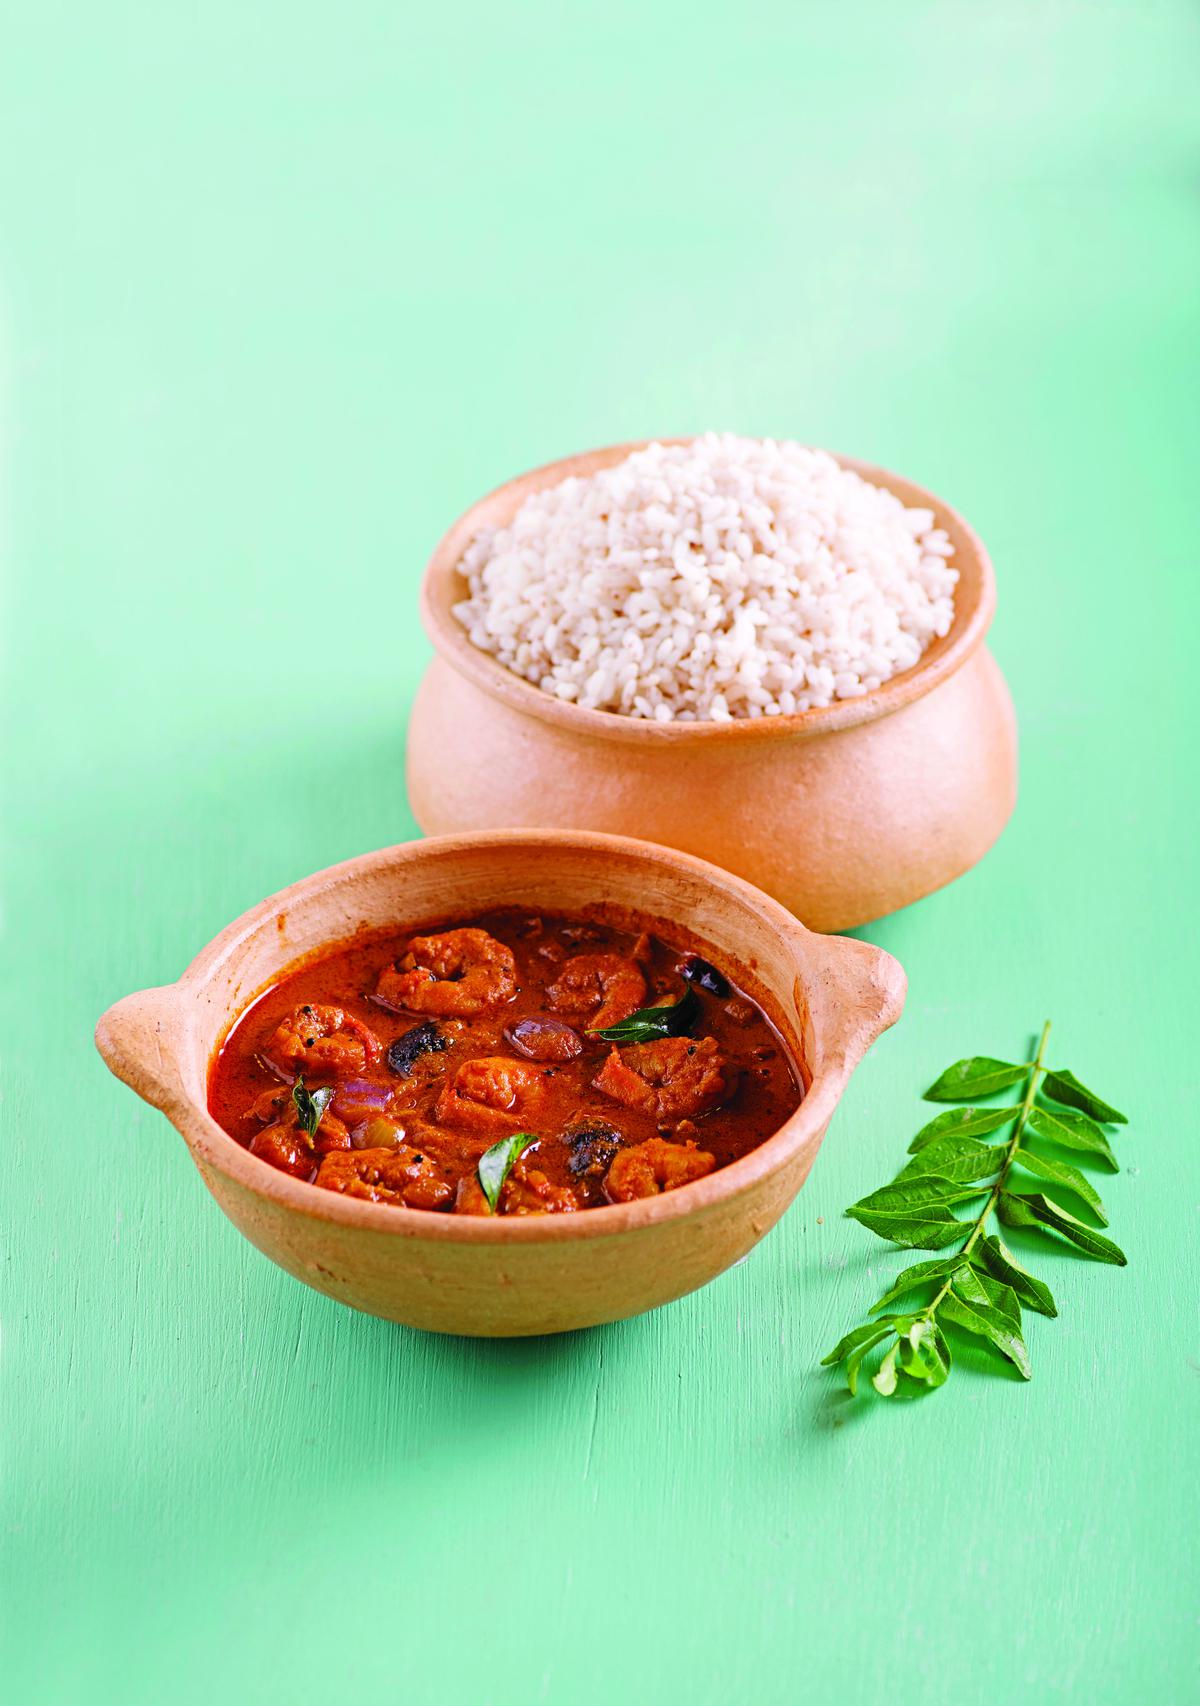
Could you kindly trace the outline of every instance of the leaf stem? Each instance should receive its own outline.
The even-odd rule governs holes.
[[[1033,1105],[1039,1077],[1046,1070],[1042,1065],[1052,1021],[1046,1020],[1043,1026],[1034,1058],[1029,1064],[1030,1068],[1026,1088],[1012,1137],[1006,1147],[1003,1165],[997,1178],[989,1191],[987,1199],[965,1243],[959,1253],[963,1258],[968,1257],[980,1237],[1006,1183],[1009,1172],[1020,1147],[1020,1141]],[[951,1273],[933,1299],[917,1318],[931,1323],[938,1308],[951,1289],[953,1278]]]

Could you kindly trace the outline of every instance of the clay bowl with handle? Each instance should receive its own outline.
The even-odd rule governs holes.
[[[693,853],[744,876],[820,931],[850,928],[908,904],[959,876],[984,855],[1012,813],[1016,791],[1016,729],[1008,688],[983,642],[996,604],[992,567],[981,541],[962,517],[936,495],[889,471],[840,456],[836,460],[913,506],[930,509],[953,543],[959,575],[952,628],[911,669],[858,698],[779,718],[666,724],[578,707],[544,693],[474,646],[452,610],[469,590],[457,565],[479,527],[505,525],[528,494],[612,465],[643,445],[627,442],[554,462],[513,479],[472,506],[445,534],[426,569],[421,596],[422,619],[436,652],[415,699],[408,734],[408,796],[419,824],[430,835],[514,826],[579,829],[636,836]]]
[[[308,878],[259,905],[222,931],[175,983],[130,995],[105,1012],[95,1032],[99,1050],[112,1071],[179,1129],[211,1194],[242,1234],[290,1274],[344,1304],[421,1329],[482,1336],[542,1335],[619,1319],[661,1305],[706,1283],[748,1252],[778,1219],[803,1184],[849,1076],[876,1036],[900,1016],[905,975],[891,956],[867,943],[814,935],[768,897],[733,875],[687,855],[627,839],[572,833],[503,832],[414,842],[355,859]],[[800,1107],[775,1135],[743,1158],[697,1182],[649,1199],[558,1215],[482,1218],[401,1208],[346,1197],[290,1177],[255,1157],[219,1127],[207,1110],[209,1065],[232,1023],[252,1000],[289,968],[364,933],[465,918],[510,905],[639,927],[661,919],[671,940],[705,953],[730,970],[771,1017],[806,1088]]]

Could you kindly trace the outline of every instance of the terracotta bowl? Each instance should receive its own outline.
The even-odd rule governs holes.
[[[962,874],[989,849],[1012,812],[1016,789],[1016,732],[1011,702],[1001,674],[983,643],[996,601],[991,563],[980,540],[959,514],[930,492],[885,470],[843,457],[837,460],[911,504],[931,509],[953,542],[960,575],[953,628],[913,668],[861,698],[790,716],[720,723],[661,724],[578,707],[546,695],[473,646],[451,609],[468,591],[456,565],[479,527],[506,523],[529,492],[611,465],[641,445],[612,446],[546,465],[505,484],[470,508],[441,540],[426,570],[421,597],[422,619],[437,654],[419,689],[408,731],[408,785],[412,809],[427,834],[476,831],[512,826],[581,829],[637,836],[699,855],[749,879],[818,930],[846,929],[906,905]]]
[[[133,994],[110,1009],[97,1025],[97,1046],[112,1071],[177,1126],[217,1203],[247,1238],[288,1272],[327,1295],[364,1311],[426,1330],[485,1336],[543,1334],[619,1319],[670,1301],[707,1282],[749,1251],[785,1210],[807,1176],[843,1087],[870,1043],[900,1015],[905,975],[892,957],[866,943],[815,936],[768,898],[734,876],[686,855],[620,838],[520,832],[410,843],[334,866],[262,903],[223,931],[174,984]],[[443,920],[517,904],[562,913],[684,923],[673,931],[733,969],[774,1020],[807,1086],[801,1107],[776,1135],[740,1161],[671,1194],[570,1215],[491,1220],[418,1211],[352,1200],[288,1177],[250,1154],[220,1128],[206,1110],[208,1064],[232,1022],[255,995],[297,961],[368,930]]]

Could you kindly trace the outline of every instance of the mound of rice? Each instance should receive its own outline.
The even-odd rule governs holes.
[[[893,494],[840,467],[828,454],[788,443],[709,433],[688,446],[650,445],[615,466],[528,496],[506,527],[481,529],[460,560],[470,596],[454,607],[473,644],[549,694],[585,707],[656,720],[719,720],[789,714],[861,695],[915,664],[930,641],[950,629],[957,572],[949,563],[953,548],[929,509],[906,508]]]

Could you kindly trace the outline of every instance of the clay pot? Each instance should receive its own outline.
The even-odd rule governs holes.
[[[1016,788],[1016,725],[1007,688],[983,641],[995,607],[994,579],[987,551],[961,516],[932,493],[887,471],[846,458],[837,460],[913,505],[931,509],[953,542],[959,575],[953,628],[910,670],[860,698],[790,716],[720,723],[660,724],[574,706],[546,695],[473,646],[451,609],[468,591],[456,564],[479,526],[506,523],[528,493],[619,461],[640,445],[621,444],[549,464],[503,485],[469,509],[441,540],[428,565],[421,594],[422,620],[438,654],[420,686],[408,730],[408,789],[418,823],[431,835],[517,826],[595,830],[639,837],[696,854],[748,878],[818,930],[847,929],[906,905],[962,874],[988,850],[1012,812]]]
[[[735,877],[693,858],[625,839],[521,832],[416,842],[349,861],[292,886],[228,926],[174,984],[128,996],[105,1013],[96,1029],[97,1046],[113,1072],[176,1125],[219,1206],[251,1242],[298,1279],[355,1308],[423,1329],[486,1336],[546,1334],[617,1319],[663,1304],[707,1282],[745,1254],[779,1218],[804,1181],[847,1079],[870,1044],[902,1011],[904,972],[888,954],[865,943],[814,936],[771,900]],[[492,907],[517,904],[579,916],[608,916],[636,927],[649,916],[682,923],[670,935],[732,967],[774,1020],[807,1086],[802,1105],[777,1134],[745,1158],[695,1183],[656,1198],[562,1215],[486,1219],[425,1212],[354,1200],[290,1178],[247,1152],[212,1120],[205,1101],[208,1066],[230,1025],[254,996],[300,958],[338,944],[359,931],[472,917]]]

